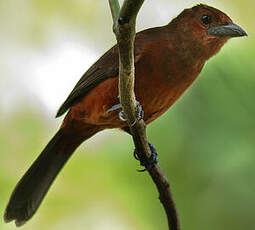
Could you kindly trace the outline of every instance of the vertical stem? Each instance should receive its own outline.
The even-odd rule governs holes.
[[[109,0],[114,24],[113,29],[118,43],[119,53],[119,86],[120,102],[128,123],[130,130],[132,134],[134,143],[140,159],[145,159],[149,160],[151,153],[147,140],[146,133],[146,125],[142,119],[134,123],[136,120],[136,103],[134,89],[134,43],[135,35],[136,17],[144,1],[145,0],[125,0],[120,10],[116,4],[118,4],[118,0]],[[148,171],[158,190],[159,194],[159,198],[165,210],[166,215],[167,215],[169,230],[180,230],[180,226],[177,212],[168,180],[161,169],[158,164],[154,167],[148,170]]]
[[[110,7],[111,11],[112,18],[114,23],[115,23],[119,15],[120,9],[120,5],[118,0],[108,0],[109,2]]]

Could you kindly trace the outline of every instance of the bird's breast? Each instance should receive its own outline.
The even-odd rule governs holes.
[[[135,91],[137,99],[142,104],[145,114],[145,122],[149,123],[161,115],[171,107],[174,103],[185,91],[193,82],[201,71],[203,64],[195,66],[191,63],[188,63],[181,60],[178,60],[169,54],[169,50],[167,50],[161,55],[155,55],[152,57],[144,58],[141,62],[137,64],[136,68],[136,72]]]

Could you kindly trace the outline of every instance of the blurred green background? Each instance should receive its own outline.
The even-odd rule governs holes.
[[[234,22],[242,26],[249,34],[248,38],[233,39],[227,43],[218,55],[208,62],[199,78],[177,103],[163,116],[148,127],[149,140],[156,146],[159,153],[159,162],[170,181],[179,212],[181,223],[184,230],[233,230],[254,229],[255,196],[255,150],[255,118],[254,97],[255,93],[254,36],[254,12],[255,2],[251,0],[223,1],[205,1],[203,2],[221,9],[231,16]],[[95,60],[116,42],[111,29],[112,24],[108,1],[78,0],[69,1],[65,0],[0,0],[0,169],[0,212],[2,216],[12,190],[16,183],[43,148],[61,123],[61,119],[54,120],[55,112],[80,77]],[[114,129],[97,135],[80,147],[58,177],[36,215],[22,229],[27,230],[53,229],[128,230],[132,229],[149,230],[167,229],[167,222],[155,188],[147,173],[138,173],[139,163],[132,157],[133,145],[131,137]],[[138,30],[167,23],[183,9],[199,3],[195,1],[147,0],[139,14],[137,25]],[[15,229],[14,223],[4,224],[1,217],[0,224],[0,230]]]

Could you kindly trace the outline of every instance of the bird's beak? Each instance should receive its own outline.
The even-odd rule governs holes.
[[[246,32],[239,26],[231,22],[231,23],[220,25],[215,26],[211,27],[207,30],[207,34],[209,35],[221,37],[235,37],[248,36]]]

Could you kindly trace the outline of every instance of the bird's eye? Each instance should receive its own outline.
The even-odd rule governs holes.
[[[212,21],[210,16],[208,15],[203,15],[201,18],[201,22],[202,20],[203,24],[207,25],[211,23],[211,21]]]

